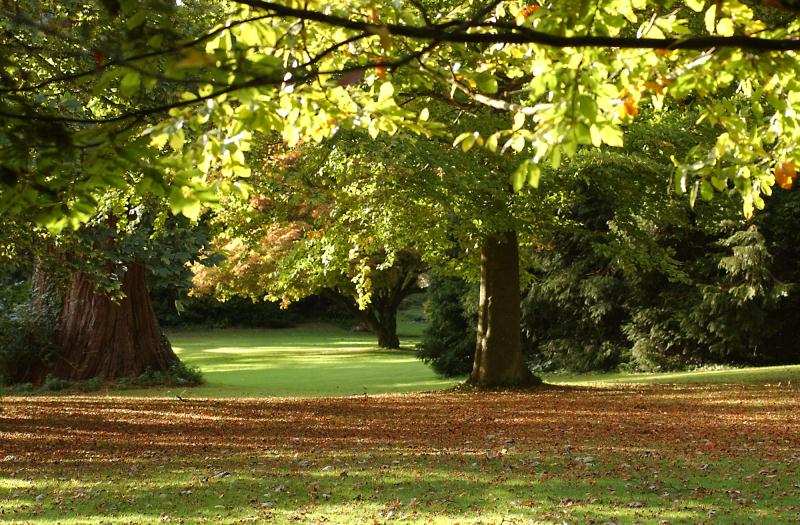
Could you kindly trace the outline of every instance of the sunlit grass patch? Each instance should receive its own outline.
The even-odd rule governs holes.
[[[775,477],[764,477],[765,461],[742,463],[706,457],[710,464],[677,464],[670,458],[641,458],[618,453],[595,456],[592,463],[575,460],[575,456],[543,456],[517,452],[491,457],[433,456],[387,451],[383,454],[339,455],[330,452],[265,458],[254,455],[217,456],[207,465],[197,458],[178,469],[173,462],[143,464],[136,470],[112,467],[82,472],[47,467],[48,474],[60,474],[62,482],[32,471],[18,472],[31,480],[29,487],[2,488],[2,511],[10,523],[162,523],[166,522],[215,523],[267,522],[272,523],[471,523],[607,523],[701,523],[713,518],[713,523],[746,523],[759,516],[768,523],[792,523],[798,509],[797,490],[789,467],[776,465],[769,470]],[[91,482],[76,482],[73,475],[96,479]],[[758,483],[747,483],[748,476],[757,479]],[[773,480],[765,489],[763,481]]]
[[[400,326],[402,350],[381,350],[377,348],[374,335],[362,332],[354,332],[330,325],[306,325],[296,328],[276,330],[233,330],[177,331],[169,335],[178,356],[187,364],[200,368],[206,380],[205,386],[187,389],[180,388],[114,391],[107,394],[131,396],[231,397],[298,396],[342,396],[404,392],[415,392],[445,389],[457,384],[456,380],[438,377],[431,369],[414,357],[413,346],[418,339],[419,323],[408,323]]]

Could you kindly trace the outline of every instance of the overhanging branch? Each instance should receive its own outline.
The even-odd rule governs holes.
[[[637,49],[704,50],[715,48],[734,48],[761,51],[800,51],[800,39],[768,39],[746,36],[695,36],[680,38],[652,38],[618,37],[586,35],[562,36],[536,31],[530,28],[496,23],[481,23],[475,19],[422,26],[414,26],[399,24],[377,24],[361,20],[356,20],[306,9],[295,8],[272,2],[257,0],[233,0],[233,2],[268,11],[276,15],[317,22],[327,25],[376,34],[387,32],[394,36],[454,43],[517,44],[532,44],[561,48],[614,48]],[[470,33],[469,29],[483,29]]]

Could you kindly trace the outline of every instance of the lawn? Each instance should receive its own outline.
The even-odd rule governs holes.
[[[203,398],[248,397],[319,397],[408,392],[424,392],[451,388],[465,378],[447,379],[437,377],[429,367],[414,358],[413,347],[419,340],[421,323],[405,322],[400,327],[402,350],[377,350],[374,336],[364,332],[356,332],[332,325],[306,325],[294,328],[275,330],[241,329],[173,331],[169,336],[177,353],[183,361],[202,370],[207,383],[197,388],[162,388],[105,392],[105,395],[114,395],[154,397],[174,396]],[[689,384],[800,383],[800,366],[786,366],[652,374],[598,373],[590,374],[548,374],[543,377],[548,383],[564,385],[604,386],[618,384]]]
[[[800,390],[797,386],[661,385],[603,387],[547,387],[525,393],[474,392],[290,399],[198,400],[86,397],[6,397],[0,412],[0,521],[13,524],[98,523],[129,524],[187,523],[506,524],[540,523],[693,524],[796,524],[800,513]]]
[[[191,390],[109,391],[91,395],[7,396],[0,399],[0,522],[15,524],[303,523],[386,524],[691,524],[800,524],[800,367],[706,371],[681,374],[552,376],[547,379],[561,383],[523,392],[426,391],[448,388],[456,382],[437,378],[407,350],[419,333],[407,330],[402,351],[377,351],[371,335],[321,325],[282,330],[176,332],[170,335],[181,358],[203,369],[209,384]]]
[[[111,392],[128,396],[235,397],[296,396],[339,396],[436,390],[453,386],[457,381],[439,378],[429,368],[414,357],[413,346],[418,339],[419,326],[406,322],[400,328],[402,350],[378,350],[374,335],[364,332],[357,332],[331,325],[311,325],[279,330],[223,330],[177,331],[169,334],[176,352],[184,362],[202,369],[207,384],[193,389],[158,389]]]
[[[553,384],[580,385],[648,384],[790,384],[800,384],[800,366],[796,365],[784,366],[738,368],[701,369],[695,371],[637,374],[625,373],[555,374],[545,374],[545,380]]]

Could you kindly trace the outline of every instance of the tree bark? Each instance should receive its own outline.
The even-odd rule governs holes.
[[[361,322],[366,328],[376,335],[379,347],[389,349],[400,349],[400,343],[397,331],[397,315],[400,305],[405,298],[419,290],[417,279],[420,272],[421,264],[417,256],[412,254],[407,254],[391,268],[382,272],[375,280],[377,284],[372,296],[372,300],[365,309],[359,309],[358,300],[354,290],[336,289],[336,295]]]
[[[358,315],[366,327],[377,336],[379,348],[392,349],[396,349],[400,348],[399,338],[397,332],[397,306],[393,310],[391,307],[381,308],[376,305],[371,305],[365,310],[359,310]]]
[[[141,264],[132,264],[124,276],[122,290],[126,297],[116,303],[106,295],[97,291],[90,275],[80,272],[74,274],[64,297],[60,323],[59,344],[60,350],[52,371],[54,376],[70,380],[80,380],[98,377],[106,379],[136,376],[148,369],[155,371],[166,371],[179,360],[161,331],[152,308],[146,283],[145,267]]]
[[[534,384],[537,380],[526,366],[522,352],[520,322],[520,300],[519,253],[516,232],[512,231],[488,237],[481,246],[481,273],[478,330],[473,369],[468,382],[479,387],[522,387]]]

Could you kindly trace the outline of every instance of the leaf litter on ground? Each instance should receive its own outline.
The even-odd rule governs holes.
[[[195,400],[76,397],[4,397],[0,414],[0,521],[12,523],[99,523],[476,523],[749,523],[795,523],[800,511],[800,390],[795,386],[716,386],[545,388],[524,392],[458,392],[319,399]]]

